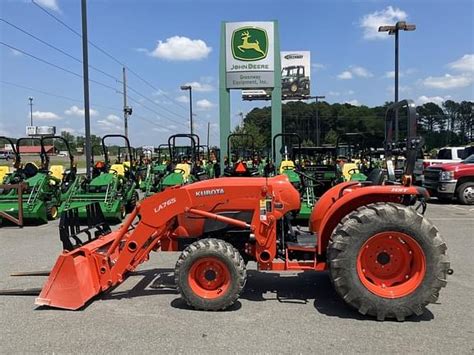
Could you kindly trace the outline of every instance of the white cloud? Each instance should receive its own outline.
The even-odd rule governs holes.
[[[311,63],[311,67],[317,70],[319,70],[326,69],[326,65],[319,63]]]
[[[362,67],[358,66],[355,66],[350,69],[352,73],[356,76],[366,78],[371,77],[374,75],[366,69]]]
[[[343,80],[348,80],[353,78],[353,76],[351,72],[349,71],[344,71],[338,75],[337,78]]]
[[[350,66],[348,69],[340,73],[337,77],[338,79],[345,80],[353,79],[354,77],[367,78],[371,77],[374,75],[372,73],[365,68],[358,66]]]
[[[464,56],[457,60],[453,62],[448,64],[448,65],[451,69],[463,72],[474,72],[474,54],[465,54]]]
[[[189,82],[184,84],[184,85],[192,87],[193,91],[200,92],[208,92],[214,90],[214,87],[210,84],[207,82],[199,82],[195,81],[193,82]]]
[[[357,101],[359,100],[354,99],[352,100],[348,100],[343,103],[345,103],[355,106],[361,106],[361,104]]]
[[[394,78],[395,76],[395,71],[389,71],[385,73],[384,78]],[[400,72],[399,75],[400,77]]]
[[[151,52],[149,54],[154,57],[172,61],[175,60],[181,61],[198,60],[206,58],[212,50],[203,40],[197,39],[192,39],[182,36],[173,36],[164,41],[159,41],[156,48]]]
[[[32,114],[34,120],[38,120],[51,121],[60,120],[61,118],[56,114],[52,112],[46,112],[38,111],[34,111]]]
[[[189,103],[189,96],[183,95],[180,96],[175,99],[177,102],[184,103]]]
[[[167,94],[167,92],[161,89],[159,89],[151,94],[154,96],[163,96]]]
[[[71,134],[75,134],[76,133],[76,129],[75,129],[71,127],[63,127],[59,130],[62,132],[66,132]]]
[[[329,96],[340,96],[340,92],[330,91],[328,93]]]
[[[57,3],[57,0],[35,0],[38,4],[44,7],[55,11],[60,12],[60,9]]]
[[[355,94],[355,91],[351,90],[348,90],[347,93],[349,95],[351,95]]]
[[[416,100],[416,104],[418,105],[422,105],[426,103],[431,102],[435,103],[439,105],[443,105],[441,104],[452,97],[448,95],[449,96],[440,97],[442,96],[433,96],[431,97],[423,95]]]
[[[122,121],[122,119],[116,115],[112,114],[109,114],[106,118],[108,121],[113,122],[118,122]]]
[[[466,87],[470,85],[474,82],[474,76],[465,74],[455,75],[445,74],[444,76],[434,77],[430,76],[423,80],[423,85],[430,88],[445,89],[453,89]]]
[[[215,105],[215,104],[206,99],[201,99],[203,100],[198,100],[196,103],[197,108],[200,110],[209,110],[216,106]]]
[[[155,127],[154,126],[153,131],[161,133],[166,133],[171,131],[167,128],[163,127]]]
[[[77,116],[80,117],[84,117],[85,110],[75,105],[72,106],[64,112],[67,115]],[[91,117],[94,116],[98,116],[99,112],[98,111],[91,108],[90,108],[89,112]]]
[[[14,56],[21,56],[24,54],[19,51],[14,49],[10,49],[10,53]]]
[[[392,25],[399,21],[407,20],[407,13],[397,8],[393,8],[392,6],[389,6],[383,10],[374,12],[363,16],[359,23],[363,30],[363,35],[364,39],[372,40],[375,39],[389,39],[387,32],[378,32],[379,26],[388,25]]]

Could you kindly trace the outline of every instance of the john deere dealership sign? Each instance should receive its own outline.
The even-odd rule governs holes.
[[[226,23],[226,74],[227,88],[235,89],[256,88],[273,88],[274,84],[274,26],[273,22],[240,22],[236,23]]]

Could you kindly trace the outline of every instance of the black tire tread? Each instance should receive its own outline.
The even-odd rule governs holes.
[[[328,258],[331,280],[336,291],[344,301],[364,315],[375,316],[379,321],[388,318],[394,318],[400,321],[413,314],[418,315],[423,314],[426,305],[437,301],[440,289],[446,286],[446,278],[450,265],[446,252],[446,245],[441,238],[438,230],[433,224],[412,208],[394,203],[376,203],[360,207],[343,218],[334,231],[328,244]],[[407,223],[420,229],[424,234],[429,236],[430,246],[435,252],[437,256],[435,271],[436,277],[429,286],[431,291],[424,299],[408,302],[402,306],[400,304],[386,307],[381,307],[380,303],[375,304],[355,290],[344,275],[351,268],[355,268],[353,260],[347,260],[344,256],[346,250],[350,245],[352,240],[360,236],[359,229],[362,225],[375,221],[382,223],[387,220],[399,223]]]
[[[244,260],[238,250],[234,248],[231,244],[219,239],[211,238],[205,238],[197,241],[188,246],[181,254],[177,261],[175,268],[175,283],[179,292],[188,305],[199,310],[207,310],[214,311],[223,310],[231,306],[237,300],[245,285],[246,281],[246,269]],[[200,250],[205,250],[219,253],[226,258],[231,261],[232,265],[237,271],[237,291],[232,294],[218,308],[207,308],[197,304],[187,297],[180,286],[180,274],[185,261]]]

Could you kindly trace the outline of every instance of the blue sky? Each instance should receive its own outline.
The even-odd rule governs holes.
[[[310,50],[312,58],[312,94],[325,95],[329,102],[349,102],[354,104],[379,105],[393,98],[393,37],[386,35],[381,36],[375,31],[378,25],[390,24],[404,19],[417,25],[417,31],[401,33],[400,71],[400,97],[412,98],[418,103],[429,101],[441,102],[446,99],[474,100],[474,2],[470,0],[420,1],[345,1],[195,0],[118,0],[89,0],[88,5],[89,39],[128,66],[151,84],[154,89],[130,73],[127,82],[136,92],[129,91],[134,112],[130,121],[130,136],[134,145],[163,143],[171,133],[187,131],[187,102],[178,86],[192,82],[196,127],[201,136],[205,137],[207,122],[211,122],[211,143],[218,143],[218,82],[219,34],[221,21],[279,20],[281,50]],[[28,96],[34,96],[34,121],[39,125],[54,125],[77,134],[83,132],[82,79],[44,64],[0,44],[0,134],[22,136],[29,119]],[[0,17],[76,57],[81,58],[81,40],[28,0],[1,0]],[[91,69],[90,78],[112,87],[106,88],[91,82],[92,132],[98,134],[121,132],[123,124],[121,110],[122,105],[121,84],[112,78]],[[44,45],[1,21],[0,41],[82,75],[82,64]],[[79,0],[35,0],[42,6],[76,30],[81,29]],[[121,79],[121,66],[94,48],[90,48],[90,65]],[[242,102],[238,91],[232,91],[232,113],[233,127],[240,120],[237,114],[265,104]],[[11,85],[18,85],[78,100],[74,101]]]

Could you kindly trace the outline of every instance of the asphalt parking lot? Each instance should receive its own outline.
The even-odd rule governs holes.
[[[472,303],[474,288],[474,207],[429,203],[427,215],[440,230],[447,244],[454,275],[449,277],[447,287],[441,291],[439,303],[430,305],[423,316],[411,318],[402,323],[391,321],[380,322],[360,315],[346,306],[333,291],[328,276],[311,272],[282,274],[250,272],[246,288],[238,303],[230,310],[223,312],[201,312],[188,309],[174,289],[172,272],[178,255],[174,253],[153,254],[151,259],[110,294],[100,297],[79,312],[39,308],[34,305],[34,296],[0,296],[0,353],[38,352],[57,353],[139,353],[147,352],[164,353],[307,353],[311,352],[364,353],[415,353],[474,353],[474,314]],[[45,277],[32,277],[16,278],[9,276],[12,272],[50,269],[61,250],[56,222],[41,226],[20,228],[6,227],[0,229],[0,288],[41,287]]]

